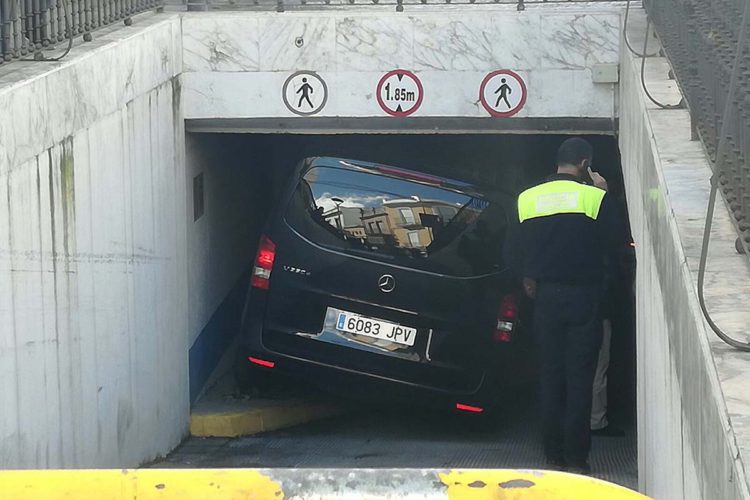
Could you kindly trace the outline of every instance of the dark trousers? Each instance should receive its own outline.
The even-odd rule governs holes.
[[[592,399],[592,388],[602,336],[602,323],[599,312],[602,291],[600,286],[572,285],[540,283],[537,288],[534,315],[534,331],[539,350],[542,417],[544,448],[547,459],[551,461],[565,460],[570,465],[581,464],[587,460],[590,449],[590,422]]]

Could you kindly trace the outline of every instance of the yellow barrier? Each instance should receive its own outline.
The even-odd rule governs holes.
[[[642,500],[648,498],[628,489],[591,478],[546,471],[485,470],[381,469],[144,469],[127,470],[7,471],[0,472],[0,500],[118,500],[219,499],[223,500],[344,499],[387,499],[405,498],[481,500]]]
[[[440,474],[441,481],[447,486],[447,497],[452,500],[622,500],[643,500],[647,497],[623,487],[588,477],[556,472],[501,470],[464,470]]]

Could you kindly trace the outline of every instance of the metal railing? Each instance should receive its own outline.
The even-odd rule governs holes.
[[[698,273],[698,297],[701,310],[709,326],[719,338],[732,347],[750,353],[750,343],[746,334],[741,339],[723,330],[712,317],[705,297],[705,280],[710,239],[717,194],[721,192],[728,205],[739,236],[735,245],[739,252],[750,255],[750,166],[747,162],[750,156],[750,0],[649,0],[643,3],[654,25],[687,101],[695,138],[701,138],[711,161],[713,170]]]
[[[714,166],[721,192],[730,208],[745,250],[750,242],[750,120],[750,33],[743,37],[743,22],[747,25],[747,19],[743,17],[747,0],[649,0],[644,4],[674,69],[676,77],[686,97],[694,128],[702,140]],[[739,65],[733,75],[736,60]]]
[[[274,10],[279,11],[313,9],[329,7],[352,6],[364,7],[369,6],[379,6],[385,8],[393,8],[397,11],[403,11],[405,6],[432,5],[474,5],[514,4],[519,12],[525,9],[526,5],[543,3],[547,4],[581,2],[609,2],[614,0],[185,0],[188,11],[221,10]],[[176,4],[183,0],[165,0],[169,3]]]
[[[104,26],[123,20],[129,25],[131,16],[142,12],[160,7],[163,0],[0,0],[0,64],[17,59],[26,59],[45,60],[45,50],[65,41],[72,43],[74,38],[81,36],[87,41],[91,39],[91,32]]]

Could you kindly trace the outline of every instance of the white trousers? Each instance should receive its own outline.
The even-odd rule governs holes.
[[[607,413],[607,374],[610,361],[610,349],[612,330],[611,322],[608,318],[603,321],[603,333],[602,344],[599,352],[597,368],[593,384],[593,388],[592,409],[590,425],[591,430],[597,430],[602,429],[608,426]]]

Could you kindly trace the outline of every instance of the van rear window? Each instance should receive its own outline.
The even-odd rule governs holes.
[[[437,178],[420,179],[418,175],[385,175],[367,170],[355,170],[317,166],[308,170],[300,181],[286,213],[286,222],[305,237],[320,245],[432,272],[460,276],[473,276],[496,272],[502,269],[502,247],[507,227],[507,216],[500,203],[491,201],[467,186],[463,191],[460,183],[441,184]]]

